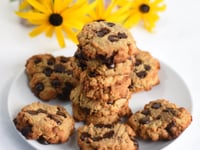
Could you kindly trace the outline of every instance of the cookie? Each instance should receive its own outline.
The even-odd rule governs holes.
[[[85,95],[87,97],[92,99],[93,100],[104,101],[108,102],[109,101],[115,101],[116,99],[125,98],[126,98],[129,93],[129,89],[128,88],[131,82],[131,79],[129,75],[125,75],[107,76],[103,76],[94,74],[91,72],[89,72],[85,71],[81,73],[80,82],[83,86],[82,87],[82,91]]]
[[[78,83],[78,80],[68,75],[64,74],[57,73],[53,73],[49,78],[50,78],[50,82],[52,87],[55,88],[56,92],[56,98],[58,98],[60,100],[70,100],[70,93],[73,88],[75,88]],[[40,97],[41,99],[43,98],[41,97]]]
[[[58,81],[59,83],[61,82],[55,79],[56,80],[50,80],[49,76],[48,78],[44,73],[35,73],[32,78],[31,78],[29,82],[29,86],[31,90],[34,94],[36,96],[42,100],[47,101],[52,100],[50,99],[55,99],[57,96],[57,92],[55,87],[58,86]]]
[[[28,76],[30,79],[35,73],[39,73],[43,72],[48,75],[49,74],[52,72],[55,62],[55,58],[50,54],[37,54],[39,55],[34,55],[32,56],[27,60],[25,65],[26,69],[25,69]]]
[[[72,90],[70,97],[72,103],[73,117],[78,121],[83,121],[87,123],[87,124],[91,123],[95,124],[100,123],[106,124],[104,123],[113,123],[118,121],[122,118],[121,117],[129,116],[131,115],[131,111],[128,104],[128,98],[124,98],[118,99],[114,101],[105,102],[103,101],[93,100],[86,97],[82,91],[81,85],[78,86]]]
[[[133,38],[131,33],[120,25],[108,22],[102,21],[98,21],[100,22],[92,22],[85,25],[77,36],[79,42],[78,46],[81,52],[83,57],[89,60],[92,59],[101,59],[108,63],[108,65],[111,59],[113,60],[114,64],[122,62],[126,60],[131,56],[136,54],[138,50],[137,50],[134,39]]]
[[[136,56],[136,60],[134,70],[132,73],[131,78],[131,84],[129,87],[130,91],[131,91],[134,93],[141,91],[147,91],[152,89],[152,88],[160,83],[159,75],[158,75],[160,68],[160,64],[158,60],[152,56],[149,52],[145,51],[139,50],[139,52]]]
[[[124,117],[126,118],[131,115],[131,111],[127,104],[120,108],[124,111],[119,111],[118,113],[107,110],[104,107],[101,111],[95,112],[95,110],[90,109],[86,107],[86,108],[83,107],[77,104],[74,104],[73,102],[72,106],[73,112],[73,116],[76,121],[82,121],[87,124],[94,123],[92,124],[97,124],[101,123],[102,124],[115,123],[121,121]]]
[[[58,72],[59,73],[63,73],[68,76],[64,77],[66,78],[70,78],[65,80],[67,80],[71,81],[71,82],[75,82],[73,83],[76,84],[80,81],[78,81],[80,76],[80,74],[82,71],[81,66],[80,68],[78,60],[74,57],[57,56],[56,58],[55,56],[56,62],[54,68],[54,70]],[[73,81],[72,81],[70,80],[75,80]]]
[[[83,58],[81,55],[81,54],[80,50],[77,50],[74,57],[76,57],[80,64],[83,66],[84,70],[86,70],[86,69],[90,72],[96,75],[108,76],[123,75],[130,75],[132,72],[134,67],[135,61],[135,57],[131,56],[126,60],[120,63],[116,63],[116,65],[111,58],[110,61],[105,61],[101,59],[93,59],[88,60]]]
[[[37,140],[39,143],[44,144],[54,144],[63,143],[67,141],[74,130],[74,121],[72,117],[69,114],[64,107],[60,106],[46,104],[38,102],[34,102],[34,103],[28,105],[22,108],[20,112],[19,112],[14,120],[14,123],[17,129],[25,138],[30,139]]]
[[[81,150],[92,150],[96,149],[101,150],[126,150],[128,149],[133,150],[137,150],[139,149],[139,145],[136,139],[135,138],[135,133],[128,125],[119,123],[117,124],[109,124],[105,125],[101,124],[93,125],[94,124],[86,125],[79,127],[77,133],[78,133],[77,140]]]
[[[29,81],[29,85],[32,91],[36,96],[42,100],[48,101],[57,98],[63,100],[69,100],[70,91],[79,83],[79,77],[82,70],[78,65],[78,63],[75,57],[67,57],[63,56],[53,57],[52,55],[48,54],[38,54],[40,55],[35,55],[28,59],[26,65],[26,73],[28,77]]]
[[[185,108],[176,106],[176,105],[164,99],[159,99],[150,102],[144,106],[144,109],[135,113],[128,119],[128,123],[135,131],[137,135],[138,136],[143,139],[146,140],[158,141],[159,140],[170,140],[175,138],[179,136],[190,124],[192,120],[192,116],[191,115]]]
[[[73,88],[74,88],[76,84],[74,84],[73,79],[71,80],[65,80],[67,79],[65,74],[52,73],[50,77],[47,77],[45,74],[41,73],[37,73],[33,75],[29,82],[29,86],[34,94],[36,96],[40,99],[45,101],[49,101],[53,99],[57,98],[61,100],[69,100],[70,93]]]

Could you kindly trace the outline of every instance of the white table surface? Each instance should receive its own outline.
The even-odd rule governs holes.
[[[165,0],[167,6],[167,10],[161,14],[161,18],[157,25],[156,29],[154,33],[150,33],[140,27],[136,27],[131,30],[139,48],[150,51],[152,55],[160,59],[174,69],[183,78],[191,93],[193,102],[193,122],[185,132],[178,139],[165,149],[175,150],[180,149],[180,150],[199,149],[200,143],[200,94],[199,90],[200,78],[200,22],[200,0],[194,0],[190,1],[188,0]],[[46,39],[43,35],[32,39],[27,35],[30,29],[24,27],[19,24],[19,18],[13,13],[17,8],[16,2],[10,4],[9,0],[1,0],[0,5],[0,149],[19,150],[28,150],[34,149],[22,140],[13,128],[9,120],[7,106],[7,97],[10,85],[18,72],[24,65],[27,58],[34,54],[48,52],[53,52],[59,49],[55,39]],[[68,46],[74,46],[74,43],[68,42]]]

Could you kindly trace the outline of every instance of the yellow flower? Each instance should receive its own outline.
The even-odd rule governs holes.
[[[20,0],[19,11],[26,11],[30,9],[31,9],[31,7],[27,1],[28,0]],[[41,1],[43,0],[36,0],[40,2]]]
[[[150,31],[155,27],[155,23],[159,20],[159,16],[158,13],[165,10],[167,5],[163,4],[163,0],[132,0],[127,3],[131,2],[132,4],[132,5],[128,14],[128,16],[124,24],[124,26],[129,28],[135,25],[141,21],[143,22],[145,28]]]
[[[96,6],[93,11],[92,10],[89,14],[88,22],[96,21],[101,20],[112,22],[118,23],[122,23],[125,19],[127,15],[126,11],[127,11],[130,6],[129,5],[125,5],[119,8],[118,5],[118,3],[122,0],[110,0],[110,2],[106,4],[105,5],[104,0],[96,0]]]
[[[45,31],[46,35],[46,36],[51,37],[55,33],[58,42],[61,47],[65,47],[64,33],[65,34],[66,34],[68,38],[77,43],[76,33],[81,29],[87,20],[86,15],[94,6],[93,4],[89,4],[87,0],[76,0],[78,1],[70,0],[25,0],[33,9],[28,10],[30,11],[25,12],[19,11],[15,13],[20,17],[25,19],[36,27],[30,32],[30,36],[33,37],[38,35]]]

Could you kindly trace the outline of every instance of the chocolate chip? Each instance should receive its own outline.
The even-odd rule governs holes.
[[[114,133],[113,129],[112,131],[106,132],[103,136],[103,138],[109,138],[113,137]]]
[[[49,64],[50,66],[55,64],[55,59],[54,58],[50,58],[47,62],[48,66]]]
[[[111,124],[96,124],[95,127],[98,128],[113,128],[113,125]]]
[[[87,57],[79,51],[78,50],[75,54],[75,58],[77,58],[78,62],[78,66],[81,67],[82,70],[85,70],[87,67],[86,60],[87,62]]]
[[[160,120],[161,119],[161,115],[158,115],[156,118],[156,120]]]
[[[65,73],[69,75],[73,75],[73,71],[71,70],[66,70]]]
[[[64,117],[65,118],[67,118],[66,114],[60,111],[57,111],[56,114]]]
[[[80,61],[79,60],[78,65],[82,70],[85,70],[87,68],[87,64],[84,62]]]
[[[148,117],[143,117],[145,118],[141,118],[139,121],[140,124],[146,124],[150,123],[150,118]]]
[[[22,135],[26,137],[28,137],[28,136],[32,131],[32,125],[28,125],[24,127],[21,131]]]
[[[96,58],[101,61],[102,61],[103,65],[104,64],[109,68],[114,68],[115,66],[114,61],[113,63],[114,59],[114,56],[118,53],[116,52],[115,52],[111,55],[113,56],[107,57],[100,54],[99,55],[98,54]]]
[[[80,139],[83,141],[87,142],[88,143],[89,142],[89,138],[91,138],[91,134],[87,133],[88,132],[84,132],[80,135]]]
[[[92,140],[95,141],[99,141],[103,139],[102,137],[98,136],[97,137],[93,137]]]
[[[49,77],[53,72],[53,70],[51,68],[47,67],[43,70],[43,72],[44,74]]]
[[[145,115],[151,115],[151,113],[149,109],[144,109],[141,113]]]
[[[63,124],[62,123],[59,118],[55,115],[51,114],[48,114],[47,117],[53,120],[59,125]]]
[[[156,109],[157,109],[161,107],[161,103],[158,103],[156,102],[152,104],[151,108]]]
[[[36,57],[34,61],[34,64],[37,64],[41,62],[41,58]]]
[[[109,34],[108,39],[110,42],[115,42],[119,41],[119,37],[116,35],[110,35]]]
[[[69,100],[70,98],[70,93],[73,87],[67,87],[66,85],[66,87],[62,89],[62,93],[59,93],[57,96],[58,99],[61,100]]]
[[[117,52],[113,52],[113,54],[109,57],[103,60],[103,63],[107,65],[106,66],[110,69],[114,68],[115,67],[114,60],[115,55],[117,55]]]
[[[81,51],[82,48],[79,44],[79,48],[77,52],[76,50],[75,57],[76,58],[79,60],[88,60],[87,56],[82,52]]]
[[[71,91],[74,87],[71,83],[67,82],[66,81],[65,86],[62,90],[63,90],[63,92],[58,98],[61,100],[69,100],[70,99],[70,95]]]
[[[136,59],[135,66],[140,66],[138,65],[142,64],[142,60],[138,59]]]
[[[103,28],[100,30],[96,32],[98,33],[96,33],[98,37],[102,37],[109,33],[111,31],[107,28]]]
[[[114,103],[114,101],[108,101],[107,104],[109,105],[113,105]]]
[[[172,108],[167,108],[162,111],[164,112],[170,113],[175,116],[177,115],[177,112]]]
[[[110,27],[116,26],[115,25],[115,24],[111,22],[106,22],[106,24]]]
[[[99,54],[98,53],[96,57],[99,61],[100,60],[104,62],[105,62],[107,58],[106,57],[106,56]]]
[[[60,62],[63,63],[69,62],[68,61],[69,59],[67,57],[61,56],[60,58]]]
[[[39,82],[35,85],[34,89],[36,92],[40,92],[44,90],[44,86],[43,83]]]
[[[172,135],[173,133],[172,132],[172,128],[176,126],[176,123],[173,121],[169,123],[165,129],[168,130],[166,131]]]
[[[26,112],[32,115],[36,115],[40,113],[41,113],[47,114],[47,111],[42,109],[37,109],[39,110],[27,110]]]
[[[61,64],[56,64],[54,67],[55,72],[60,73],[64,73],[65,71],[65,66],[64,66]]]
[[[137,72],[136,75],[140,78],[145,78],[147,74],[146,71],[139,71],[141,72]]]
[[[90,109],[85,107],[80,109],[82,110],[80,111],[82,111],[87,115],[91,114],[90,113]]]
[[[89,77],[96,77],[97,75],[98,74],[94,71],[92,71],[88,73]]]
[[[41,144],[48,145],[49,144],[46,139],[42,136],[41,136],[36,140]]]
[[[122,33],[118,32],[118,38],[121,39],[126,39],[128,36],[124,33]]]
[[[146,71],[147,71],[151,70],[151,66],[145,64],[144,67]]]
[[[57,88],[61,86],[61,83],[59,79],[54,79],[51,81],[51,85],[55,88]]]
[[[128,87],[130,89],[134,88],[134,82],[132,80],[131,83]]]
[[[115,64],[114,63],[112,64],[107,65],[108,68],[111,69],[115,68]]]

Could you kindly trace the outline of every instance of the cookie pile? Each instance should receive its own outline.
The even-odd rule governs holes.
[[[110,124],[119,121],[122,116],[128,116],[131,112],[128,103],[131,94],[129,90],[129,87],[131,83],[131,73],[133,72],[135,60],[135,55],[137,54],[138,50],[135,45],[135,41],[133,40],[132,36],[129,31],[116,24],[102,21],[100,22],[95,22],[85,25],[82,30],[78,35],[79,44],[75,56],[84,67],[84,71],[81,73],[79,85],[71,91],[70,99],[72,103],[73,111],[74,118],[79,121],[84,121],[88,124],[90,123],[99,124]]]
[[[74,56],[70,57],[61,56],[55,57],[49,54],[41,54],[35,55],[28,59],[26,65],[26,73],[28,77],[28,82],[31,89],[35,96],[44,101],[49,101],[57,98],[63,100],[70,100],[72,105],[73,117],[70,116],[63,106],[53,106],[38,102],[33,103],[22,108],[15,118],[14,121],[16,128],[28,139],[34,139],[43,144],[49,144],[62,143],[68,140],[74,129],[74,119],[77,121],[82,121],[87,124],[78,128],[77,133],[77,142],[82,150],[99,149],[123,149],[130,149],[137,150],[139,147],[136,138],[155,141],[162,140],[170,140],[177,137],[188,127],[192,120],[190,113],[184,107],[179,107],[165,99],[160,99],[152,101],[145,105],[142,110],[133,113],[129,107],[129,103],[131,95],[137,92],[151,90],[152,87],[158,85],[160,82],[158,74],[160,67],[159,61],[153,57],[149,52],[138,49],[130,32],[119,25],[109,22],[99,21],[86,24],[78,35],[79,44]],[[126,116],[128,121],[120,122],[121,118]]]

